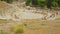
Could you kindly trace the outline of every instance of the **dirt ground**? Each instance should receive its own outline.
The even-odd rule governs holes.
[[[28,17],[30,14],[33,16],[33,18],[30,15],[31,19],[20,19],[20,21],[13,21],[13,20],[2,20],[2,19],[0,19],[0,30],[2,30],[9,33],[9,34],[13,34],[13,32],[12,31],[10,31],[11,26],[12,27],[22,23],[22,24],[26,24],[27,26],[24,27],[24,33],[21,34],[60,34],[60,18],[54,20],[43,20],[41,18],[38,18],[38,19],[33,19],[36,16],[39,17],[37,16],[38,14],[37,13],[34,13],[32,14],[32,12],[29,12],[29,14],[27,12],[26,15],[24,14],[20,16],[19,16],[20,14],[18,15],[19,16],[19,19],[20,17],[23,16],[23,18],[25,17],[23,15],[25,15],[26,16],[27,15]],[[2,7],[5,7],[4,4],[0,5],[0,8],[2,6]],[[42,13],[47,15],[46,13]],[[23,10],[20,10],[20,11],[23,11]],[[19,11],[17,13],[18,14]],[[40,9],[39,10],[41,11]],[[32,15],[35,15],[35,16]],[[60,16],[60,15],[57,15]],[[0,3],[1,4],[1,3]],[[18,8],[19,9],[19,8]],[[24,8],[25,9],[25,8]],[[28,10],[29,11],[29,10]],[[44,10],[43,10],[44,11]],[[40,13],[39,14],[40,14]],[[59,13],[60,14],[60,13]],[[28,14],[28,15],[27,15]],[[36,14],[37,14],[37,15]],[[54,14],[55,15],[55,14]],[[39,16],[40,16],[40,15]],[[57,17],[57,16],[56,16]],[[27,18],[27,17],[26,18]],[[53,18],[52,19],[53,19]]]
[[[27,23],[27,27],[25,27],[25,31],[24,34],[60,34],[60,20],[52,20],[48,21],[44,20],[42,21],[40,20],[36,21],[30,20],[32,21],[28,20],[24,23]],[[29,23],[28,24],[28,22],[29,22]]]

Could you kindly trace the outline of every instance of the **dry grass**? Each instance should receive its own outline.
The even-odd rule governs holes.
[[[27,24],[27,25],[24,30],[25,30],[24,34],[60,34],[60,20],[42,20],[36,19],[38,20],[29,19],[31,20],[25,20],[24,23]]]

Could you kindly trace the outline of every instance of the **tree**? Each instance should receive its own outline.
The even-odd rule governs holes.
[[[36,0],[31,0],[33,6],[34,5],[38,5],[38,1]]]
[[[30,5],[31,1],[32,0],[26,0],[26,4],[27,6]]]
[[[47,9],[48,8],[52,9],[51,8],[53,0],[46,0]]]
[[[58,5],[60,8],[60,0],[57,0]]]
[[[58,5],[57,0],[54,0],[52,3],[52,7],[57,7]]]
[[[30,3],[35,6],[38,5],[38,1],[36,0],[26,0],[26,5],[30,5]]]
[[[46,4],[45,0],[38,0],[38,6],[44,7]]]
[[[14,0],[8,0],[5,2],[10,3],[14,2],[12,1]]]

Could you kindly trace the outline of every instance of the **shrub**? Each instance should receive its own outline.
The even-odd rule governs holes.
[[[52,4],[53,7],[57,7],[58,5],[59,4],[55,1],[53,1]]]
[[[45,0],[26,0],[26,5],[30,5],[30,3],[35,6],[38,5],[38,6],[42,6],[42,7],[46,5],[45,2]]]
[[[35,6],[38,5],[38,1],[36,0],[31,0],[33,6],[34,4]]]
[[[57,0],[58,5],[60,8],[60,0]]]
[[[41,6],[42,7],[47,6],[47,8],[55,7],[60,6],[60,0],[26,0],[26,5],[30,5],[30,3],[35,6]]]
[[[8,3],[12,3],[14,1],[12,0],[2,0],[0,1],[4,1]]]
[[[24,31],[23,27],[24,28],[23,24],[22,23],[21,25],[18,25],[14,27],[12,27],[11,31],[15,34],[23,33]]]
[[[26,4],[27,6],[30,5],[31,0],[26,0]]]
[[[45,2],[45,0],[38,0],[38,6],[41,6],[42,7],[46,5]]]
[[[47,8],[51,8],[53,0],[46,0],[46,2]]]
[[[5,2],[10,3],[14,2],[12,1],[14,0],[8,0]]]

